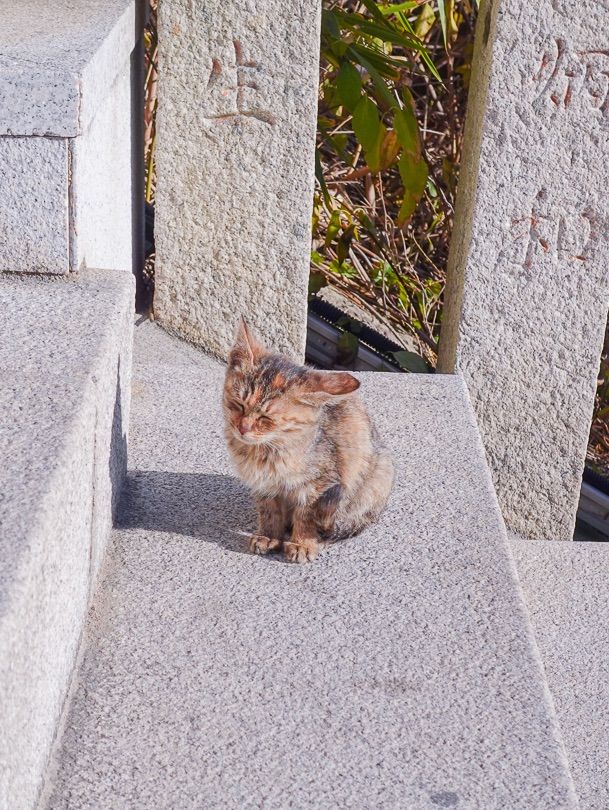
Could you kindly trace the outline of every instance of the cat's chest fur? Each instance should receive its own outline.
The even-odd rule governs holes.
[[[311,455],[305,451],[296,452],[292,451],[270,450],[262,446],[252,446],[244,445],[235,441],[229,441],[229,447],[238,473],[242,480],[255,492],[260,495],[271,497],[304,489],[314,473]]]

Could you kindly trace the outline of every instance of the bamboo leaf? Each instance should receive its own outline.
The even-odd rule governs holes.
[[[361,96],[362,84],[361,77],[358,70],[352,63],[345,61],[342,65],[336,80],[336,84],[339,98],[346,108],[351,112],[355,109]]]
[[[410,36],[406,36],[390,25],[383,19],[382,25],[374,21],[368,20],[360,15],[350,14],[340,11],[334,11],[333,13],[337,21],[345,28],[354,32],[367,34],[371,37],[380,39],[381,41],[386,42],[419,52],[425,50],[425,46],[414,33]]]
[[[400,148],[400,144],[395,130],[389,130],[385,135],[380,146],[380,154],[379,156],[380,170],[383,170],[392,165],[396,158]]]
[[[424,48],[420,51],[420,55],[430,72],[437,80],[443,84],[441,77],[433,61],[426,48]],[[398,16],[403,26],[408,30],[414,32],[418,37],[419,31],[416,32],[405,14],[401,13]],[[428,5],[424,8],[429,8],[432,16],[432,24],[435,19],[431,6]]]
[[[447,24],[445,4],[445,0],[437,0],[438,12],[440,20],[443,37],[444,45],[446,50],[448,50],[447,28]]]
[[[326,237],[324,243],[324,247],[329,247],[335,239],[341,229],[340,214],[338,210],[332,211],[326,232]]]
[[[323,9],[322,14],[322,22],[321,20],[322,33],[334,39],[340,39],[340,28],[338,21],[333,11]]]
[[[352,45],[349,50],[353,57],[369,74],[376,88],[380,98],[383,100],[389,109],[395,108],[399,108],[399,103],[380,74],[368,59],[367,57],[358,46]]]
[[[363,148],[368,166],[373,171],[378,171],[380,166],[380,148],[386,132],[385,128],[381,122],[376,104],[365,95],[360,100],[354,110],[352,119],[353,129],[356,137]]]
[[[422,357],[414,352],[403,350],[392,353],[394,357],[402,368],[413,373],[429,373],[429,367]]]
[[[401,227],[408,221],[414,212],[419,201],[425,189],[428,177],[428,168],[426,162],[421,158],[416,159],[404,150],[398,164],[403,186],[404,194],[402,204],[398,216],[398,225]]]
[[[406,152],[415,158],[419,157],[421,153],[421,148],[418,124],[415,116],[412,96],[406,87],[403,91],[404,103],[404,108],[395,111],[394,124],[399,142]]]
[[[390,16],[399,12],[408,11],[417,8],[420,4],[419,0],[408,0],[405,2],[382,6],[379,7],[380,12],[385,16]]]

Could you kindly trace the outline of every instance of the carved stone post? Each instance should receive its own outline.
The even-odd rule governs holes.
[[[517,531],[534,538],[572,539],[609,297],[609,263],[607,166],[609,162],[609,38],[607,32],[607,3],[583,0],[575,8],[569,0],[507,1],[489,0],[481,5],[454,235],[450,258],[447,295],[439,365],[441,372],[461,371],[467,382],[506,522]]]
[[[194,2],[190,0],[163,0],[160,9],[159,115],[158,119],[155,316],[164,326],[221,357],[227,353],[238,317],[243,313],[273,347],[300,357],[304,354],[312,204],[319,54],[319,0],[299,0],[289,3],[272,0]]]

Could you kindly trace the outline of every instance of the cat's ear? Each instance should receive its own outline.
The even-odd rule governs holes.
[[[243,317],[241,317],[236,333],[234,344],[230,352],[228,362],[230,367],[237,369],[242,369],[253,366],[266,352],[266,350],[259,341]]]
[[[360,382],[352,375],[347,372],[322,372],[312,371],[307,376],[306,382],[304,387],[305,391],[305,399],[310,399],[326,401],[331,397],[342,396],[352,393],[360,387]]]

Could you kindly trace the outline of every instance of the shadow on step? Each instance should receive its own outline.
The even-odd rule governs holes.
[[[246,553],[246,538],[251,532],[255,524],[255,515],[252,502],[245,488],[235,479],[227,475],[135,470],[128,472],[118,512],[117,528],[148,531],[195,537],[203,541],[214,543],[237,553]]]

